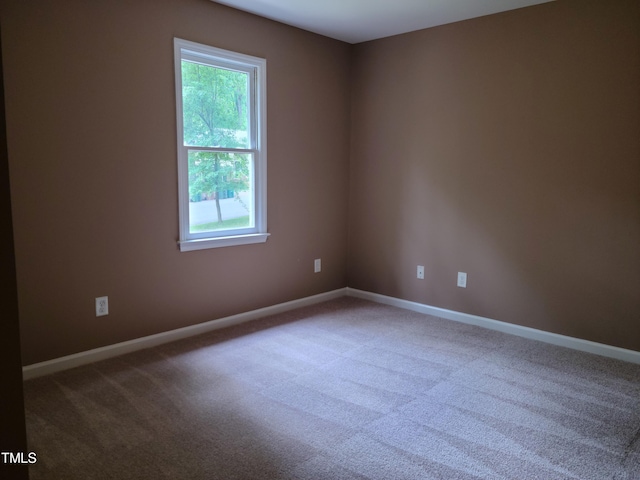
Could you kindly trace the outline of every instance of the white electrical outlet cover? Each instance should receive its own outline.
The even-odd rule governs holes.
[[[458,275],[457,286],[462,288],[466,288],[467,280],[467,273],[463,272],[458,272]]]
[[[109,315],[107,314],[109,313],[108,306],[108,296],[105,296],[101,297],[97,297],[95,300],[96,313],[96,317]]]

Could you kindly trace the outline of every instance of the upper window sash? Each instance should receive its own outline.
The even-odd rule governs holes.
[[[229,71],[233,74],[239,74],[244,77],[236,77],[236,81],[242,79],[246,85],[247,89],[246,91],[247,105],[245,105],[247,118],[246,143],[236,148],[243,148],[257,149],[257,131],[256,113],[254,110],[256,94],[256,84],[257,68],[252,65],[240,65],[211,58],[203,59],[202,56],[195,56],[181,49],[181,64],[182,74],[184,75],[184,62],[194,65],[201,65],[206,68]],[[215,145],[200,141],[194,141],[188,142],[184,135],[185,129],[183,129],[183,144],[190,147],[194,146],[207,147],[235,148],[234,145],[226,144]]]

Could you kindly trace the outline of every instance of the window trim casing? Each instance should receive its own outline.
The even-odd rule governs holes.
[[[180,251],[188,251],[248,244],[264,243],[270,235],[267,231],[267,145],[266,122],[267,117],[266,92],[266,59],[226,50],[181,39],[174,37],[174,63],[176,110],[179,216],[179,239],[178,244]],[[205,63],[227,67],[237,67],[242,71],[252,71],[254,76],[250,83],[251,95],[250,135],[251,139],[250,149],[244,149],[245,152],[251,152],[254,156],[253,166],[254,176],[254,227],[247,229],[233,229],[220,231],[208,236],[190,233],[189,220],[188,152],[190,147],[184,145],[183,104],[182,89],[182,58],[190,60],[201,58]],[[232,149],[242,153],[243,149]]]

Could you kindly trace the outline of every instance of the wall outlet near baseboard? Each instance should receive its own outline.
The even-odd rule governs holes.
[[[457,282],[457,286],[462,288],[466,288],[467,284],[467,273],[463,272],[458,272]]]
[[[104,297],[99,297],[95,298],[96,316],[96,317],[105,316],[109,314],[108,303],[108,296],[102,296]]]
[[[418,265],[417,268],[417,278],[420,279],[424,279],[424,266],[420,265]]]
[[[318,273],[321,272],[321,259],[319,258],[314,260],[314,273]]]

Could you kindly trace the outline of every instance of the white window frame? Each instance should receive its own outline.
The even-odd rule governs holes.
[[[177,38],[174,38],[177,136],[179,215],[180,232],[178,245],[181,251],[187,251],[266,242],[269,235],[267,231],[267,166],[266,105],[266,60],[256,57],[225,50]],[[250,82],[250,148],[246,149],[195,147],[184,146],[184,139],[182,81],[182,59],[198,61],[215,67],[230,68],[249,73]],[[253,154],[253,209],[255,222],[253,227],[196,233],[190,233],[189,216],[188,153],[190,149],[195,150],[249,153]]]

